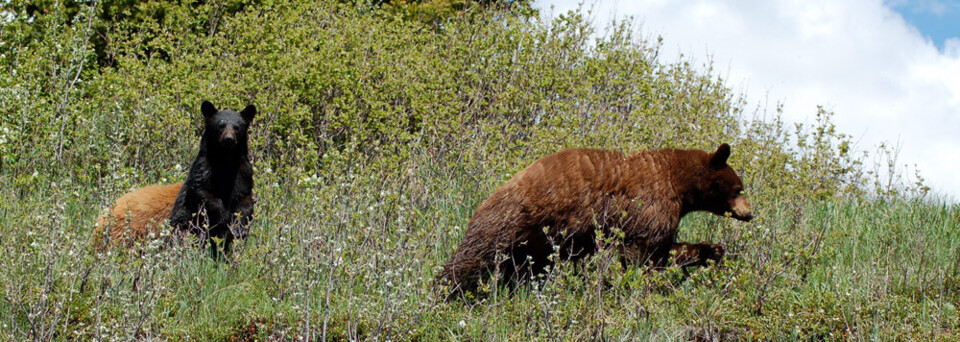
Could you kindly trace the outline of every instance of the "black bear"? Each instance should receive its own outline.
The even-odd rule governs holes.
[[[628,154],[612,151],[584,149],[568,149],[538,159],[499,188],[480,205],[471,219],[462,242],[439,276],[440,282],[452,286],[455,293],[474,290],[483,277],[498,268],[508,279],[524,273],[541,273],[551,262],[548,257],[557,249],[560,259],[577,259],[595,252],[597,247],[596,229],[611,237],[611,227],[622,232],[620,255],[624,264],[649,264],[659,267],[674,263],[684,266],[706,265],[708,260],[719,261],[724,252],[721,246],[706,242],[695,244],[678,243],[675,238],[681,217],[692,211],[708,211],[718,215],[730,213],[733,218],[746,221],[753,217],[749,204],[741,193],[743,186],[740,178],[727,163],[730,146],[723,143],[713,154],[698,150],[665,149]]]
[[[253,169],[248,153],[248,128],[257,112],[255,105],[249,105],[238,113],[229,109],[219,110],[208,101],[204,101],[200,107],[205,120],[205,124],[198,153],[189,171],[187,178],[177,194],[169,219],[171,226],[181,232],[190,232],[209,239],[215,242],[220,241],[226,249],[234,238],[242,238],[247,235],[255,201],[252,195],[253,183]]]

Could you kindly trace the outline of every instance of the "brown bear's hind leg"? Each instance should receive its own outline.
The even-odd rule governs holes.
[[[492,247],[472,246],[464,242],[457,250],[449,262],[443,266],[443,270],[437,277],[437,283],[443,285],[450,286],[450,291],[448,300],[455,296],[463,294],[467,292],[476,292],[482,278],[490,274],[494,268],[494,251]]]
[[[538,279],[541,275],[545,275],[553,264],[550,255],[553,254],[553,245],[547,238],[541,229],[528,230],[529,233],[506,254],[510,256],[499,264],[499,269],[501,276],[501,284],[511,286],[533,279]]]
[[[496,239],[501,241],[481,241],[474,234],[469,234],[437,278],[438,283],[452,287],[449,299],[453,296],[461,295],[467,292],[476,292],[482,280],[495,273],[499,276],[498,285],[513,286],[546,273],[549,266],[554,265],[549,257],[553,250],[552,245],[540,230],[531,230],[537,233],[521,237],[521,242],[513,242],[512,237],[502,236]]]

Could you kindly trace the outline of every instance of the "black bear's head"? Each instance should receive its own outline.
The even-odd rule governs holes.
[[[714,153],[707,154],[704,161],[707,172],[698,187],[700,207],[717,215],[724,215],[729,212],[732,217],[742,221],[750,221],[753,217],[750,205],[742,193],[744,189],[741,179],[727,163],[730,153],[730,146],[723,142]]]
[[[214,144],[218,149],[228,151],[236,149],[241,149],[246,150],[247,144],[247,133],[249,125],[258,111],[254,105],[249,105],[238,113],[230,109],[218,110],[210,101],[204,101],[200,107],[205,119],[205,124],[204,137],[209,144]]]

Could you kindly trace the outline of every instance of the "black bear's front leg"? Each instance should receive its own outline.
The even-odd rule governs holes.
[[[250,195],[244,197],[236,206],[233,212],[230,222],[229,227],[234,236],[238,238],[245,238],[249,231],[249,224],[252,219],[254,208],[256,200]]]
[[[230,216],[230,214],[227,209],[222,200],[218,198],[208,191],[203,190],[200,195],[201,201],[204,205],[202,211],[204,211],[208,220],[209,228],[212,229],[222,223],[225,223]]]
[[[252,192],[253,182],[252,174],[253,172],[252,168],[249,164],[245,164],[240,167],[239,173],[235,180],[230,198],[230,212],[231,216],[230,220],[231,230],[235,230],[238,228],[242,228],[244,234],[236,236],[241,238],[245,236],[246,232],[245,228],[252,219],[254,207],[257,201],[253,196]]]

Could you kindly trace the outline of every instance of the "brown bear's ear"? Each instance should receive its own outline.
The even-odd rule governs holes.
[[[209,118],[214,115],[218,112],[217,108],[210,102],[208,101],[204,101],[201,105],[201,111],[203,114],[205,118]]]
[[[244,108],[240,113],[243,118],[248,124],[252,122],[255,115],[256,115],[257,111],[257,110],[255,106],[251,104]]]
[[[730,146],[726,143],[722,143],[718,148],[710,157],[710,165],[714,168],[721,168],[725,166],[728,159],[730,155]]]

